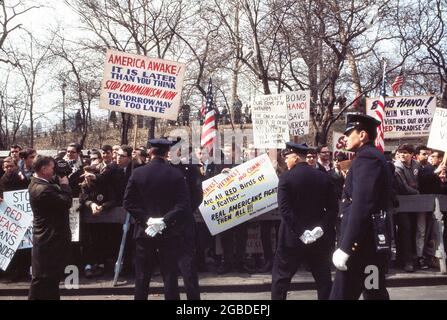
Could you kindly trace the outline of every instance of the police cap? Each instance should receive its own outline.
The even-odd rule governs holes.
[[[366,131],[369,133],[374,133],[381,122],[378,120],[370,116],[361,114],[351,114],[347,116],[347,121],[346,128],[344,131],[345,135],[352,130],[361,128],[361,129]]]
[[[309,148],[306,143],[301,144],[292,142],[287,142],[286,145],[286,150],[285,148],[282,152],[282,155],[285,156],[289,154],[294,153],[305,155],[308,153],[309,149]]]
[[[160,148],[169,148],[177,142],[173,143],[173,141],[171,141],[165,138],[157,138],[155,139],[150,139],[149,142],[151,147]]]

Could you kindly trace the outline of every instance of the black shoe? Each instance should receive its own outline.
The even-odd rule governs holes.
[[[266,262],[259,270],[260,273],[265,273],[270,272],[272,271],[273,261],[271,260],[267,260]]]
[[[94,277],[100,277],[104,275],[105,273],[105,267],[103,266],[95,266],[93,273]]]
[[[405,263],[404,270],[409,273],[415,272],[414,271],[414,267],[412,263]]]
[[[85,269],[84,274],[87,279],[89,279],[93,278],[94,274],[93,276],[93,272],[91,268],[86,270]]]
[[[232,266],[222,265],[217,269],[217,273],[220,274],[222,274],[229,273],[233,271],[231,267]]]
[[[423,257],[419,257],[417,263],[418,261],[418,265],[419,269],[424,270],[425,270],[429,269],[429,265],[426,263],[424,258]]]
[[[240,266],[236,266],[235,270],[237,271],[235,272],[242,273],[246,273],[250,274],[255,273],[255,270],[245,265],[238,265]]]

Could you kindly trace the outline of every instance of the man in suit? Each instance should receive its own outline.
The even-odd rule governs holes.
[[[124,207],[136,220],[134,236],[136,242],[135,265],[136,269],[135,300],[147,300],[149,291],[149,285],[158,252],[161,271],[163,275],[165,295],[166,300],[176,300],[180,298],[178,286],[177,261],[183,244],[184,228],[184,219],[191,209],[188,188],[184,177],[180,171],[168,163],[168,153],[172,142],[165,139],[151,139],[151,162],[147,165],[135,169],[130,178],[124,195]]]
[[[385,157],[373,144],[377,134],[377,127],[381,122],[366,115],[349,115],[345,132],[346,150],[357,152],[347,175],[342,197],[342,215],[340,241],[332,259],[337,270],[330,298],[337,300],[347,300],[358,299],[363,292],[364,299],[390,299],[385,286],[385,271],[387,254],[377,253],[372,220],[372,215],[388,208],[391,197],[391,177]],[[375,281],[364,281],[370,278]]]
[[[69,223],[69,210],[72,205],[72,200],[71,191],[68,178],[64,177],[59,178],[59,185],[53,182],[54,168],[55,164],[53,158],[49,157],[41,157],[36,159],[33,166],[36,175],[32,177],[29,187],[30,203],[34,215],[33,228],[32,269],[32,280],[29,295],[29,300],[40,300],[47,299],[56,300],[60,299],[59,286],[60,279],[63,274],[67,256],[67,250],[71,241],[71,235]]]
[[[328,299],[331,288],[330,255],[334,239],[334,227],[337,208],[337,204],[333,188],[329,175],[313,168],[306,161],[306,155],[309,149],[307,145],[288,142],[283,153],[288,170],[280,175],[278,189],[278,203],[281,216],[281,223],[279,231],[278,247],[274,259],[272,274],[272,300],[286,299],[290,282],[301,262],[307,262],[317,284],[318,299]]]

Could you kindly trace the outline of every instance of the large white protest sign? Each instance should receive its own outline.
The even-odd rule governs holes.
[[[386,97],[385,102],[384,135],[385,139],[393,139],[417,137],[421,137],[428,136],[430,132],[430,128],[436,105],[436,96],[426,96],[392,97]],[[378,98],[368,98],[366,101],[366,106],[367,114],[374,117],[374,111],[377,106]]]
[[[7,203],[5,200],[0,203],[0,269],[6,270],[14,255],[19,245],[21,240],[24,236],[26,231],[32,222],[32,217],[31,215],[20,210]]]
[[[204,199],[199,209],[206,224],[212,235],[217,234],[274,209],[278,207],[277,198],[278,177],[268,156],[265,154],[258,157],[231,169],[229,173],[223,173],[207,180],[202,183]]]
[[[334,160],[335,158],[338,154],[345,154],[348,160],[352,160],[354,158],[355,154],[354,152],[351,152],[345,149],[346,148],[346,144],[344,140],[344,134],[336,132],[333,132],[333,156]]]
[[[285,148],[285,144],[289,139],[289,134],[287,114],[286,96],[282,94],[275,94],[273,95],[264,95],[255,97],[252,102],[252,117],[254,141],[254,147],[261,149],[268,148],[281,149]]]
[[[185,70],[185,64],[182,63],[136,55],[113,50],[107,50],[101,92],[99,107],[110,110],[172,120],[177,119]]]
[[[4,200],[11,205],[28,214],[29,214],[32,218],[33,214],[29,200],[29,193],[27,189],[5,192],[4,193]],[[72,242],[79,242],[79,213],[78,209],[80,204],[78,198],[73,198],[73,204],[71,208],[69,213],[70,227],[72,235]],[[18,249],[32,248],[33,244],[32,240],[33,234],[33,228],[31,224],[25,234]]]
[[[20,190],[4,192],[4,200],[9,204],[26,213],[32,217],[33,214],[29,200],[29,193],[27,189],[22,189],[24,190]],[[27,230],[18,248],[19,249],[23,249],[32,248],[33,242],[33,228],[32,223]]]
[[[290,135],[295,136],[300,136],[305,135],[309,133],[309,127],[310,105],[310,93],[309,89],[304,91],[300,91],[290,92],[285,93],[287,106],[289,131]]]
[[[430,148],[442,151],[447,151],[447,109],[436,108],[428,141],[427,146]]]

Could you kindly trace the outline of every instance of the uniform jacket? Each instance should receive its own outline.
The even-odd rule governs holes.
[[[294,247],[300,245],[301,241],[299,237],[303,234],[305,230],[312,230],[319,225],[323,230],[325,239],[333,234],[336,216],[338,210],[338,206],[332,183],[329,175],[311,167],[306,163],[298,163],[298,164],[292,169],[281,174],[278,187],[278,203],[281,216],[281,223],[279,231],[279,246]]]
[[[392,178],[384,155],[374,147],[372,143],[360,147],[353,162],[346,178],[345,187],[343,191],[341,210],[342,210],[341,232],[339,246],[345,253],[351,254],[365,246],[371,249],[374,242],[371,215],[378,212],[382,209],[387,209],[391,198],[391,184]]]
[[[71,188],[67,185],[59,185],[52,183],[33,177],[29,186],[30,202],[34,217],[33,224],[32,272],[34,277],[57,277],[62,274],[68,249],[71,241],[71,235],[69,223],[69,210],[72,204]]]
[[[187,213],[185,220],[185,235],[193,237],[195,233],[195,223],[194,213],[198,208],[202,202],[203,198],[202,183],[202,179],[199,167],[198,165],[190,164],[184,164],[180,163],[182,164],[173,165],[173,167],[178,169],[182,174],[186,181],[188,189],[191,208]]]
[[[183,226],[185,217],[191,209],[188,188],[184,177],[181,172],[162,158],[154,158],[150,163],[134,170],[128,182],[124,197],[124,208],[132,215],[136,222],[134,237],[139,238],[148,237],[145,233],[146,225],[147,220],[151,217],[156,218],[163,217],[167,227],[163,232],[161,237],[183,236]]]

